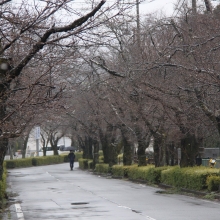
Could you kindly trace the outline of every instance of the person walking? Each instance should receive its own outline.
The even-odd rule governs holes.
[[[73,170],[74,165],[75,155],[73,151],[74,150],[70,150],[70,154],[69,152],[68,156],[70,164],[70,170]]]

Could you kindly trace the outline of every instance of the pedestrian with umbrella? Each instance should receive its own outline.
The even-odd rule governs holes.
[[[70,164],[70,170],[73,170],[74,165],[75,155],[73,150],[70,150],[70,154],[69,152],[68,156]]]

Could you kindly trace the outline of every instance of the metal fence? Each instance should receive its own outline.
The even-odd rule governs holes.
[[[211,159],[202,159],[202,166],[210,167],[209,166],[209,160]],[[216,163],[214,167],[216,168],[220,168],[220,159],[216,159]]]

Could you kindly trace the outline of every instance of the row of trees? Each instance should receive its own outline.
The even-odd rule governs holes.
[[[79,48],[88,48],[92,45],[99,43],[93,41],[94,36],[101,34],[100,30],[102,25],[116,16],[121,14],[132,5],[124,5],[120,6],[116,0],[108,4],[103,0],[95,2],[93,0],[85,9],[82,14],[80,9],[77,9],[71,0],[46,0],[41,1],[23,0],[19,1],[7,0],[0,0],[0,121],[1,125],[0,138],[0,177],[3,169],[3,163],[10,139],[23,135],[27,136],[32,127],[47,122],[56,121],[56,116],[62,114],[62,109],[66,109],[66,104],[71,97],[65,97],[65,91],[68,90],[67,83],[69,77],[75,75],[80,78],[77,74],[66,71],[67,67],[71,63],[80,58]]]
[[[167,164],[173,165],[177,147],[182,149],[181,166],[192,166],[195,162],[195,157],[199,156],[199,147],[203,146],[213,140],[219,143],[220,121],[219,90],[219,35],[220,37],[218,7],[211,13],[206,13],[202,8],[195,13],[191,8],[186,6],[178,9],[178,16],[174,18],[163,18],[148,16],[136,23],[136,16],[130,10],[131,4],[118,4],[118,2],[108,5],[103,1],[92,5],[92,9],[84,16],[79,13],[74,14],[74,21],[66,22],[58,20],[60,10],[73,15],[73,5],[67,0],[36,2],[32,4],[13,5],[13,1],[1,1],[1,71],[0,92],[1,96],[0,115],[1,127],[0,160],[2,165],[9,139],[23,134],[27,136],[30,130],[36,125],[40,125],[44,130],[47,138],[42,137],[45,147],[50,136],[51,145],[56,149],[57,140],[64,134],[68,136],[83,149],[84,158],[94,158],[94,163],[98,163],[98,151],[102,148],[104,155],[104,162],[112,165],[117,162],[116,157],[123,150],[123,163],[129,166],[132,162],[135,143],[138,147],[137,155],[139,165],[146,165],[146,157],[145,150],[153,139],[155,166],[161,166]]]
[[[201,157],[200,148],[214,140],[219,143],[220,122],[219,89],[219,10],[218,6],[212,13],[208,13],[202,9],[195,14],[191,8],[183,7],[179,17],[158,19],[149,17],[143,22],[139,33],[130,19],[126,17],[120,18],[107,22],[105,27],[107,35],[102,37],[106,44],[98,49],[87,52],[83,59],[79,60],[76,64],[81,66],[78,71],[82,77],[80,88],[75,81],[75,97],[72,101],[74,108],[74,112],[67,111],[75,126],[75,133],[79,133],[80,138],[84,141],[85,146],[87,142],[102,146],[105,162],[111,165],[116,163],[116,156],[123,147],[124,156],[123,163],[129,166],[132,162],[134,142],[138,144],[138,159],[139,165],[146,165],[145,151],[149,144],[152,137],[153,140],[155,166],[174,163],[175,149],[181,147],[182,153],[180,166],[194,166],[196,157]]]

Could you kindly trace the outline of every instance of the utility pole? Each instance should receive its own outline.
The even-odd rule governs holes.
[[[192,0],[192,10],[193,14],[196,14],[197,13],[197,9],[196,0]]]
[[[36,146],[36,156],[39,156],[39,146],[40,132],[40,126],[36,126],[35,128],[35,132]]]

